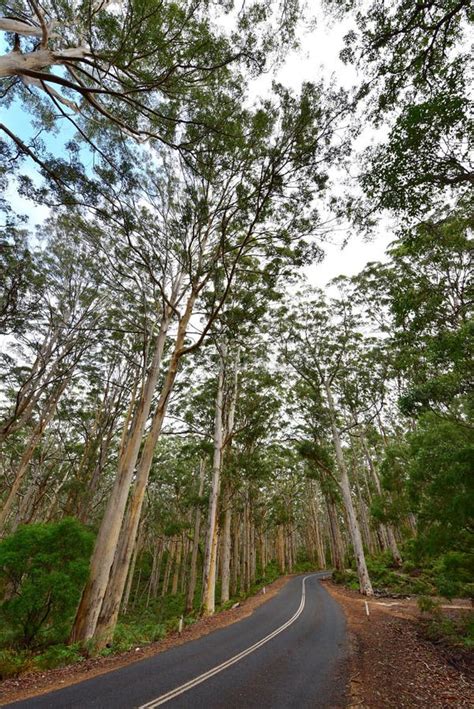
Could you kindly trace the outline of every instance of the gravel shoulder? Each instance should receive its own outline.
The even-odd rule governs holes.
[[[414,709],[430,707],[431,709],[474,707],[474,653],[431,642],[424,637],[418,609],[415,600],[369,599],[368,604],[369,616],[366,607],[366,599],[358,593],[324,580],[325,587],[344,610],[348,627],[351,652],[350,665],[350,695],[349,706],[361,709]],[[446,613],[460,613],[473,612],[467,602],[457,602],[450,605]]]

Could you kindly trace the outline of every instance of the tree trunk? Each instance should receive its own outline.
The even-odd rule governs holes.
[[[146,439],[137,470],[135,483],[131,493],[128,511],[121,530],[116,553],[108,582],[105,589],[95,632],[97,647],[103,647],[112,637],[118,618],[119,609],[132,552],[132,540],[136,534],[139,523],[155,449],[159,438],[166,413],[171,393],[175,382],[188,325],[192,312],[196,294],[192,294],[188,300],[185,312],[180,320],[173,353],[169,364],[167,373],[153,418],[151,429]]]
[[[221,603],[225,603],[229,600],[230,588],[230,566],[231,544],[231,525],[232,513],[230,496],[229,491],[229,482],[227,481],[224,490],[224,497],[223,501],[224,513],[224,517],[222,547],[222,558]],[[224,445],[227,451],[230,449],[235,422],[235,414],[238,390],[239,372],[240,348],[237,348],[234,365],[234,377],[233,386],[228,405],[227,416],[224,437]],[[223,456],[225,455],[225,451],[223,451]]]
[[[283,574],[286,570],[285,559],[285,543],[283,526],[280,524],[277,529],[277,558],[280,572]]]
[[[226,351],[224,346],[220,354],[220,359],[215,410],[214,431],[214,442],[213,473],[208,526],[208,550],[204,572],[203,595],[203,616],[212,615],[215,611],[215,587],[217,552],[217,514],[220,486],[220,479],[222,464],[223,438],[223,402],[224,392],[225,358]]]
[[[343,571],[345,566],[344,561],[345,554],[339,527],[336,504],[328,495],[326,499],[330,536],[330,541],[332,564],[337,571]]]
[[[189,582],[187,591],[186,600],[185,613],[188,614],[193,611],[197,576],[197,561],[199,549],[199,544],[201,521],[201,508],[199,503],[196,509],[192,551],[191,556]],[[202,498],[204,487],[205,465],[205,460],[203,457],[200,462],[198,496]]]
[[[134,547],[133,553],[125,590],[122,607],[124,613],[127,612],[133,580],[137,558],[140,546],[141,546],[141,534],[139,534]]]
[[[231,573],[231,588],[230,590],[231,596],[235,596],[237,592],[239,583],[240,557],[240,520],[238,515],[234,515],[233,546],[232,552]]]
[[[389,524],[381,525],[383,533],[393,557],[394,561],[397,566],[401,566],[402,562],[402,558],[396,540],[393,527],[390,523]],[[379,476],[369,451],[368,445],[364,435],[360,432],[360,438],[368,466],[373,478],[376,489],[379,496],[382,496],[382,489]]]
[[[229,491],[228,487],[229,483],[226,483],[223,497],[224,517],[222,539],[222,563],[221,596],[221,604],[225,603],[229,600],[230,594],[230,566],[231,544],[231,531],[232,513],[230,501]]]
[[[94,637],[116,552],[134,471],[146,422],[148,418],[161,364],[166,336],[171,318],[167,312],[162,319],[155,346],[152,362],[127,438],[126,444],[119,459],[118,471],[97,537],[90,565],[89,578],[83,591],[70,637],[70,643],[86,641]],[[129,567],[127,563],[123,581],[122,592]],[[130,557],[137,528],[130,543]]]
[[[335,450],[337,462],[340,474],[340,486],[346,512],[356,563],[359,580],[360,592],[365,595],[373,596],[373,591],[366,563],[360,530],[355,511],[352,498],[349,479],[346,464],[344,458],[340,436],[336,421],[336,412],[331,390],[328,384],[325,383],[328,407],[330,413],[333,442]]]
[[[318,512],[316,502],[314,488],[312,488],[311,503],[311,508],[316,550],[316,560],[319,568],[324,569],[326,565],[324,550],[321,537],[321,532]]]
[[[27,470],[30,462],[41,438],[47,426],[55,414],[59,401],[70,379],[66,379],[49,397],[44,410],[39,421],[35,427],[31,435],[26,448],[22,456],[16,472],[14,481],[6,500],[0,513],[0,531],[3,531],[7,520],[13,506]]]
[[[163,544],[161,541],[153,547],[153,559],[146,605],[147,608],[149,606],[150,598],[156,598],[157,594],[160,577],[161,564],[163,555]]]
[[[47,370],[47,366],[51,359],[54,350],[58,341],[58,332],[53,333],[50,329],[45,337],[34,362],[27,379],[16,394],[15,408],[12,414],[2,421],[0,425],[0,443],[5,441],[8,436],[22,427],[28,420],[31,416],[35,406],[48,383],[52,381],[52,377],[54,377],[60,360],[57,358],[53,364],[46,380],[44,376]]]
[[[166,596],[168,592],[169,582],[174,561],[176,541],[173,537],[170,543],[163,582],[161,597]]]
[[[183,554],[183,542],[182,538],[178,538],[176,545],[176,553],[175,566],[173,576],[171,591],[171,595],[175,596],[178,591],[179,579],[180,575],[182,558]]]

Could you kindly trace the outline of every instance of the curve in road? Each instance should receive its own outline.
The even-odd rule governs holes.
[[[252,615],[238,622],[215,631],[206,636],[111,672],[53,692],[9,705],[18,709],[96,709],[151,709],[164,705],[174,709],[277,709],[318,707],[326,709],[345,706],[346,662],[347,649],[344,617],[340,608],[319,583],[324,574],[292,578],[276,596],[255,610]]]

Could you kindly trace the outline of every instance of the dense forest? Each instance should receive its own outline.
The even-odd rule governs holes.
[[[234,604],[284,573],[334,568],[334,578],[370,596],[388,588],[403,595],[474,597],[474,517],[472,361],[472,154],[468,30],[474,14],[468,0],[414,3],[407,0],[320,0],[316,21],[349,28],[341,39],[341,58],[358,80],[349,90],[335,76],[289,86],[277,80],[279,70],[311,30],[312,10],[296,0],[237,2],[230,0],[13,0],[0,3],[2,116],[0,126],[1,229],[0,490],[0,676],[72,662],[87,654],[109,653],[162,637],[169,631]],[[365,248],[383,233],[392,239],[384,259],[326,284],[308,276],[333,234],[342,232]]]

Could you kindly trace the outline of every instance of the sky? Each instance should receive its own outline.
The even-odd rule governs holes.
[[[299,50],[291,53],[277,75],[278,80],[284,84],[295,88],[304,81],[314,81],[323,78],[329,80],[334,77],[338,85],[349,90],[357,81],[358,77],[354,67],[345,65],[338,56],[343,46],[343,38],[351,27],[349,19],[343,22],[331,20],[320,10],[316,16],[316,26],[305,33]],[[306,276],[313,286],[323,287],[332,279],[341,274],[349,276],[360,272],[368,262],[384,260],[385,250],[394,237],[387,221],[383,221],[371,241],[365,240],[362,236],[352,235],[347,243],[348,232],[344,229],[335,231],[329,238],[330,243],[321,244],[325,254],[324,260],[306,269]],[[370,143],[376,134],[373,130],[367,129],[362,135],[360,145]]]

